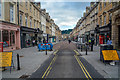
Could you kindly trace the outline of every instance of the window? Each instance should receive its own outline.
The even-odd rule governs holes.
[[[32,5],[30,3],[30,12],[32,12]]]
[[[104,7],[106,7],[106,2],[104,2]]]
[[[34,9],[34,17],[35,15],[35,7]]]
[[[104,25],[106,25],[106,14],[104,17]]]
[[[30,18],[30,26],[32,29],[32,18]]]
[[[3,37],[2,35],[3,39],[3,43],[4,41],[3,46],[4,47],[8,47],[9,45],[9,32],[7,30],[3,30],[2,33]]]
[[[109,16],[109,20],[112,20],[112,14],[110,12]]]
[[[10,22],[14,22],[14,13],[13,4],[10,4]]]
[[[27,16],[25,16],[25,26],[28,27]]]
[[[102,10],[102,3],[100,3],[100,10]]]
[[[2,17],[2,7],[1,0],[0,1],[0,20]]]
[[[20,26],[22,26],[22,14],[20,14]]]
[[[102,16],[100,16],[100,26],[102,26]]]
[[[25,5],[27,10],[27,4],[28,4],[26,0]]]

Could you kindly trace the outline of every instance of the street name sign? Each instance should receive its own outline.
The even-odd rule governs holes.
[[[116,50],[102,50],[102,52],[104,60],[119,60],[119,57]]]

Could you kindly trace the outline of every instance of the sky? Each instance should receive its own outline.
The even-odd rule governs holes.
[[[55,23],[59,26],[61,30],[73,29],[76,25],[78,20],[83,16],[83,12],[85,12],[86,8],[86,6],[90,6],[90,3],[88,2],[41,2],[41,7],[42,9],[46,9],[46,10],[49,14],[51,18],[52,19],[53,19]]]

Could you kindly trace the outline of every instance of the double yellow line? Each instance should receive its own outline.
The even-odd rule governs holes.
[[[74,50],[75,51],[76,55],[73,56],[76,58],[76,59],[83,72],[87,79],[89,80],[89,79],[93,80],[89,73],[86,69],[83,64],[80,60],[77,55],[79,53],[76,53],[78,51]]]
[[[50,63],[48,67],[42,77],[42,78],[46,78],[49,74],[52,68],[52,65],[55,61],[58,55],[55,54],[59,51],[58,50],[53,53],[55,55],[51,62]]]

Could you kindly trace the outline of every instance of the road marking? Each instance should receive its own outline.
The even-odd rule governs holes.
[[[86,78],[89,80],[89,79],[83,68],[80,64],[76,56],[77,55],[74,55],[77,61],[83,72]]]
[[[55,54],[58,52],[58,49],[55,53],[54,51],[55,55],[51,62],[50,63],[48,67],[42,77],[42,78],[46,78],[50,72],[50,70],[53,68],[51,66],[55,61],[58,55]]]
[[[79,55],[79,54],[75,49],[74,52],[77,54],[75,55]]]
[[[58,51],[57,49],[53,54],[54,54],[55,56]]]
[[[81,67],[82,66],[81,70],[82,68],[83,72],[87,72],[83,74],[87,75],[85,74],[89,75],[85,77],[87,78],[89,76],[90,79],[93,80],[89,73],[86,69],[83,64],[80,60],[77,55],[75,55],[74,55],[77,61],[80,66]],[[78,54],[76,52],[78,51],[75,51],[76,54]],[[83,70],[83,69],[84,69],[85,70]]]

